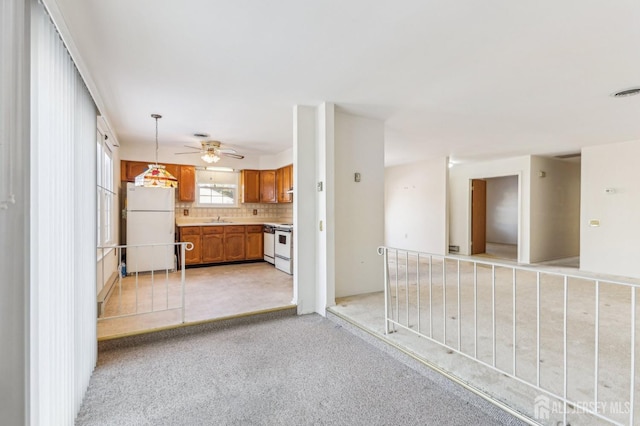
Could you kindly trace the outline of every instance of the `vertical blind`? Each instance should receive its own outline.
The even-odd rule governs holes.
[[[28,219],[29,205],[29,157],[29,12],[24,0],[1,0],[0,5],[0,254],[0,336],[2,343],[0,358],[0,423],[8,425],[27,424],[27,409],[28,345],[25,338],[28,334],[27,303],[29,292],[28,284],[29,276],[28,269],[29,225]]]
[[[73,424],[97,359],[95,258],[96,236],[96,109],[90,94],[42,4],[32,0],[31,19],[32,54],[31,75],[31,245],[31,328],[30,332],[31,354],[31,424]]]

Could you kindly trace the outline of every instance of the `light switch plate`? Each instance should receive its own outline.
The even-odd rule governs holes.
[[[589,226],[594,227],[599,227],[600,225],[600,221],[598,220],[593,219],[589,221]]]

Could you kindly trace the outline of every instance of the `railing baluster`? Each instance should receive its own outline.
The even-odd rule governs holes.
[[[429,259],[429,319],[430,317],[429,326],[429,337],[432,338],[433,336],[433,311],[432,307],[433,307],[432,303],[433,283],[433,277],[432,273],[433,267],[432,257],[430,254]]]
[[[636,329],[636,287],[631,287],[631,345],[630,343],[631,351],[630,355],[631,357],[630,378],[629,419],[629,424],[634,425],[635,380],[635,351]]]
[[[406,311],[406,322],[408,328],[410,325],[409,310],[410,312],[409,303],[409,263],[408,265],[409,258],[408,251],[406,251],[405,254],[405,289],[406,295],[405,293]]]
[[[496,316],[495,293],[495,265],[492,265],[492,364],[494,368],[496,365]]]
[[[416,253],[416,277],[417,299],[417,328],[418,332],[421,332],[421,314],[420,291],[420,253]]]
[[[398,292],[398,276],[399,272],[398,263],[398,250],[395,250],[396,256],[396,310],[395,321],[400,321],[400,300]]]
[[[389,288],[389,275],[388,254],[388,250],[386,247],[378,248],[379,255],[381,249],[383,251],[384,267],[384,300],[385,312],[384,325],[385,335],[389,335],[389,299],[390,295]]]
[[[478,340],[477,317],[478,306],[477,299],[477,263],[473,261],[473,268],[474,280],[473,284],[474,290],[474,357],[477,358]]]
[[[461,348],[461,308],[460,285],[460,261],[458,258],[457,263],[457,312],[458,330],[457,334],[458,336],[458,350],[462,349]]]
[[[540,272],[537,272],[536,275],[536,386],[540,388]]]
[[[564,286],[563,309],[563,424],[566,425],[567,423],[567,397],[568,375],[567,353],[568,349],[567,344],[567,333],[568,299],[568,292],[567,277],[565,274],[564,279]]]
[[[169,310],[169,269],[165,267],[165,281],[166,301],[166,305],[165,309]],[[167,255],[168,257],[168,250],[164,250],[165,254],[165,265],[169,265]]]
[[[595,311],[594,350],[594,406],[598,408],[598,393],[599,371],[599,292],[599,279],[595,283]]]
[[[512,348],[513,375],[516,376],[516,353],[517,355],[516,348],[516,337],[517,339],[516,330],[516,324],[517,326],[516,315],[516,271],[515,266],[512,270],[512,308],[513,328],[512,332],[513,350]]]
[[[185,323],[186,305],[186,288],[185,281],[186,283],[185,266],[185,253],[186,243],[180,243],[181,261],[181,299],[182,308],[181,315],[181,319],[183,324]]]
[[[442,268],[443,268],[442,272],[443,276],[442,278],[443,296],[443,343],[447,344],[446,343],[446,324],[447,320],[446,316],[447,314],[446,299],[446,259],[444,256],[442,259]]]

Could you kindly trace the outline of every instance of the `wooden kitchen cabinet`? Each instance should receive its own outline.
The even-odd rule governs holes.
[[[260,203],[277,203],[276,175],[276,170],[260,170]]]
[[[198,264],[202,263],[201,228],[199,227],[182,227],[179,232],[180,234],[180,242],[191,242],[193,245],[193,249],[190,251],[185,250],[185,257],[184,261],[185,265],[191,265]]]
[[[190,166],[180,165],[179,168],[179,173],[175,175],[178,179],[178,196],[180,201],[189,202],[194,202],[196,198],[196,185],[195,166]]]
[[[224,226],[224,257],[225,261],[245,260],[246,256],[245,249],[246,242],[245,231],[246,226]]]
[[[210,227],[202,227],[202,263],[210,263],[221,262],[225,260],[224,255],[224,229],[219,226],[212,226]]]
[[[242,203],[256,203],[260,202],[260,170],[251,170],[247,169],[241,171]]]
[[[185,265],[212,264],[226,262],[263,259],[263,224],[258,225],[224,225],[202,226],[185,226],[179,228],[179,241],[184,242],[190,242],[194,244],[193,251],[185,251]]]
[[[194,202],[196,197],[196,187],[195,166],[172,164],[163,164],[168,172],[178,179],[178,184],[177,192],[179,201],[188,202]],[[130,182],[135,182],[135,177],[147,170],[148,166],[155,162],[146,162],[121,160],[121,181]]]
[[[133,161],[121,160],[121,181],[133,182],[135,181],[135,177],[147,170],[149,164],[153,163],[145,162]]]
[[[248,260],[263,259],[264,254],[263,253],[264,248],[263,241],[263,225],[246,225],[246,259]]]
[[[277,203],[290,203],[293,201],[293,197],[291,193],[289,193],[293,188],[293,165],[288,165],[277,170],[276,176],[277,186]]]

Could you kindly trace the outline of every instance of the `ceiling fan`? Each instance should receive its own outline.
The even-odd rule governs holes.
[[[177,155],[188,154],[202,154],[201,158],[208,163],[215,163],[219,161],[222,156],[238,159],[243,159],[244,155],[237,154],[236,150],[228,148],[222,148],[222,145],[220,141],[211,140],[209,141],[201,141],[201,148],[194,147],[185,145],[185,147],[195,150],[191,152],[184,152],[176,153]]]

